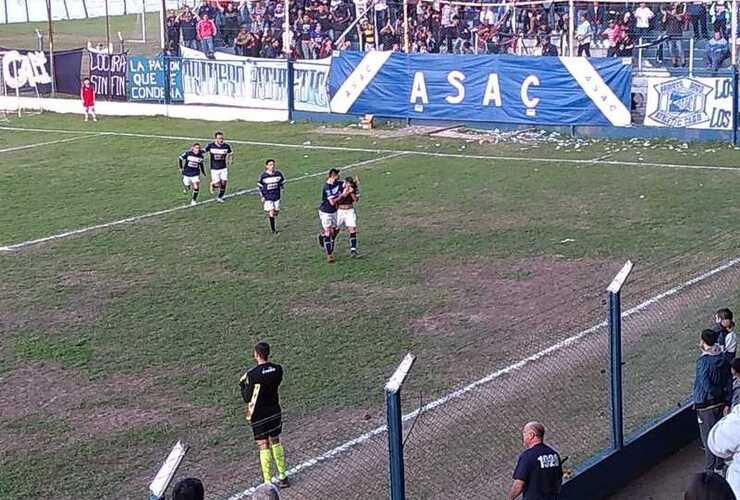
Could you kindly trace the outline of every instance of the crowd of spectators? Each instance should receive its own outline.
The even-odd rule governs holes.
[[[285,2],[278,0],[201,0],[201,4],[168,13],[167,22],[168,51],[178,54],[180,45],[201,50],[210,56],[218,48],[251,57],[316,59],[329,56],[334,50],[406,50],[424,53],[503,53],[559,55],[568,41],[569,7],[567,2],[546,1],[519,5],[512,3],[494,6],[453,5],[439,0],[408,0],[408,35],[406,35],[402,0],[291,0],[287,32]],[[648,48],[660,64],[670,62],[674,66],[686,65],[687,37],[705,41],[705,64],[716,71],[730,55],[730,3],[722,1],[681,3],[602,3],[594,1],[575,3],[574,37],[577,54],[591,57],[594,48],[600,56],[624,57],[633,55],[636,46]]]

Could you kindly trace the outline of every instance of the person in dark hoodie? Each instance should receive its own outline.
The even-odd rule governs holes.
[[[696,374],[693,391],[693,400],[699,426],[701,440],[705,450],[705,471],[723,471],[724,461],[712,454],[707,445],[707,437],[714,424],[720,420],[725,412],[730,406],[732,398],[732,380],[729,364],[718,341],[719,334],[715,330],[707,329],[702,331],[700,338],[700,345],[701,353],[697,361]]]

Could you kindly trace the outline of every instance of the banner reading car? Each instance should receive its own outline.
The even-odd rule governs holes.
[[[48,52],[10,49],[0,49],[0,57],[2,61],[2,80],[8,93],[14,93],[17,89],[21,94],[34,89],[42,95],[51,93],[51,66]],[[55,86],[57,92],[77,95],[80,90],[80,73],[83,48],[71,50],[60,51],[54,52],[55,71]]]
[[[594,59],[562,57],[532,57],[524,56],[409,54],[376,51],[367,53],[343,52],[332,60],[329,82],[332,113],[366,113],[393,117],[537,124],[606,125],[627,126],[631,120],[629,109],[632,72],[630,65],[618,58]]]
[[[728,130],[732,128],[732,110],[733,92],[732,77],[682,77],[680,78],[649,78],[645,119],[644,124],[648,126]]]

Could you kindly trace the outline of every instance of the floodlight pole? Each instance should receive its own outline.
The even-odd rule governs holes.
[[[111,41],[110,36],[110,28],[109,13],[109,9],[108,0],[105,0],[104,4],[105,6],[105,11],[106,33],[106,37],[108,52],[109,54],[112,53]]]
[[[161,50],[165,50],[166,44],[166,0],[161,0],[160,9],[160,44]],[[144,26],[146,23],[145,12],[143,15],[144,21]]]
[[[732,0],[731,25],[731,53],[732,63],[733,67],[737,64],[737,31],[738,23],[737,0]]]
[[[56,90],[56,82],[54,54],[54,39],[53,34],[52,11],[51,0],[47,0],[46,4],[47,6],[47,14],[49,37],[49,57],[50,61],[51,81],[51,92],[52,98],[55,94]]]
[[[609,301],[609,315],[608,319],[609,331],[610,375],[610,412],[612,449],[621,450],[624,444],[622,377],[621,318],[621,300],[620,293],[623,285],[633,268],[632,262],[628,260],[607,288]]]
[[[569,0],[568,39],[569,51],[569,55],[572,57],[576,55],[575,48],[574,44],[575,44],[574,36],[575,26],[575,21],[574,17],[575,15],[575,11],[574,0]]]
[[[403,0],[403,13],[404,17],[403,21],[404,25],[404,52],[409,53],[410,38],[409,37],[408,1],[408,0]]]

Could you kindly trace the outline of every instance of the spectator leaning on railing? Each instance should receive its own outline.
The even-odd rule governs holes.
[[[729,364],[718,341],[719,334],[712,329],[703,330],[700,336],[700,347],[701,353],[697,361],[695,381],[693,391],[693,401],[697,416],[702,443],[705,449],[705,471],[721,471],[723,467],[723,460],[712,454],[707,445],[707,437],[711,428],[723,415],[729,408],[732,400],[732,380]]]

